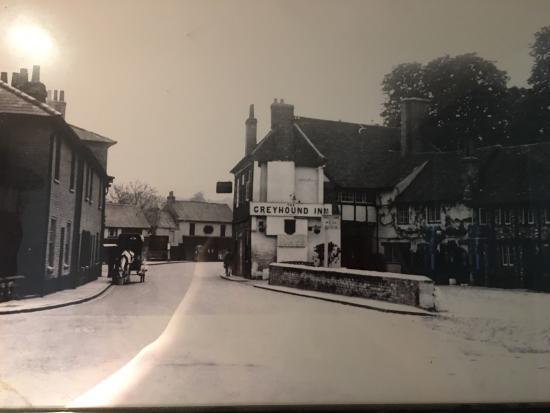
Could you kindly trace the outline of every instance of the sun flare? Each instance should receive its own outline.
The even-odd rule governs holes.
[[[12,27],[8,35],[8,42],[10,46],[16,53],[22,57],[31,59],[36,62],[45,60],[50,58],[52,54],[54,46],[52,38],[48,32],[38,25],[32,24],[17,24]]]

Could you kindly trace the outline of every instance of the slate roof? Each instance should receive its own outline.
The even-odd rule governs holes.
[[[179,201],[177,200],[169,206],[175,214],[175,218],[180,221],[211,222],[231,223],[233,215],[231,210],[227,204],[195,201]]]
[[[122,204],[106,203],[105,208],[105,227],[124,228],[150,228],[150,225],[141,209],[134,205],[126,204]]]
[[[82,141],[98,142],[107,144],[111,146],[117,143],[117,142],[109,138],[87,130],[74,125],[69,125]]]
[[[61,116],[61,114],[51,107],[44,103],[39,101],[33,97],[15,88],[4,82],[0,81],[0,113],[19,114],[43,116]]]

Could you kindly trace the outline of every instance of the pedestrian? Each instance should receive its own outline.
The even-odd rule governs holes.
[[[225,274],[228,278],[231,274],[232,256],[231,251],[230,250],[225,254],[224,259],[224,264]]]

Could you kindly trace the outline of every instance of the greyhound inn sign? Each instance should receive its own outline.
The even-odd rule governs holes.
[[[282,216],[305,217],[320,217],[332,215],[332,204],[312,204],[290,203],[262,202],[250,202],[250,214],[257,216]]]

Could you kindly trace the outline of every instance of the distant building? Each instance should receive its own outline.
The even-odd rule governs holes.
[[[210,261],[221,260],[226,252],[231,248],[232,226],[232,212],[228,205],[219,203],[177,200],[171,191],[166,202],[165,210],[169,212],[176,225],[174,232],[174,246],[177,246],[179,258],[187,260]]]
[[[325,265],[429,275],[439,283],[448,283],[450,278],[478,285],[550,289],[550,143],[504,147],[496,146],[476,149],[467,141],[459,151],[443,152],[429,144],[422,135],[422,126],[430,103],[423,99],[410,98],[403,101],[401,129],[295,116],[293,106],[277,100],[271,105],[271,130],[256,144],[257,123],[252,106],[246,123],[245,155],[231,171],[235,175],[233,217],[235,273],[252,278],[266,277],[270,262],[306,262],[312,265]]]
[[[103,230],[105,192],[112,180],[106,173],[107,148],[116,142],[104,137],[102,160],[98,158],[87,141],[82,139],[80,128],[73,127],[64,120],[65,103],[63,91],[54,93],[53,99],[48,99],[45,86],[40,81],[39,67],[35,65],[30,82],[26,68],[12,75],[12,85],[7,84],[7,74],[2,72],[0,85],[0,226],[0,276],[22,275],[26,278],[18,287],[19,294],[43,294],[66,288],[72,288],[98,277],[101,273],[100,247]]]
[[[142,235],[144,237],[148,236],[150,232],[150,225],[143,211],[136,205],[112,203],[107,202],[105,209],[105,224],[104,239],[117,239],[121,233],[133,233]]]

